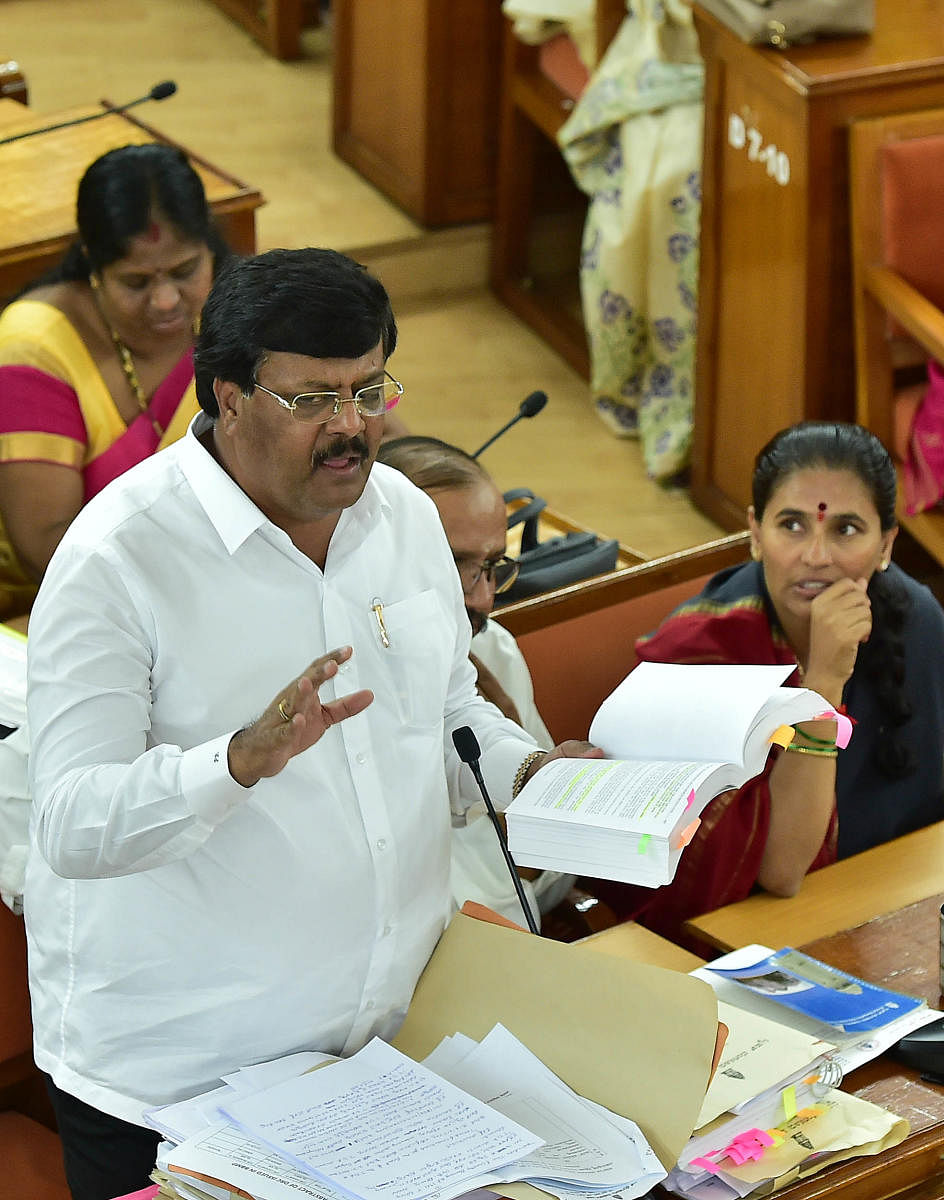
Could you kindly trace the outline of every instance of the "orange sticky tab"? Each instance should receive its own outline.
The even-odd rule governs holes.
[[[769,737],[769,743],[780,746],[784,748],[792,742],[795,735],[795,731],[792,726],[782,725],[775,730]]]
[[[678,841],[675,848],[681,849],[687,846],[691,841],[701,822],[700,818],[696,818],[687,826],[680,831]]]

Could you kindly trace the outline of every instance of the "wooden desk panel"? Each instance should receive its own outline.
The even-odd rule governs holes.
[[[688,973],[700,966],[704,965],[704,961],[688,951],[633,922],[626,922],[581,939],[577,945],[603,953],[611,954],[638,962]]]
[[[0,303],[57,261],[75,236],[75,199],[78,182],[88,165],[107,150],[126,145],[169,140],[152,127],[125,114],[110,113],[101,119],[0,146],[0,172],[5,183],[0,191]],[[255,210],[265,202],[259,192],[183,148],[202,179],[210,205],[229,244],[240,254],[255,251]],[[101,111],[101,107],[91,106],[40,116],[12,100],[0,100],[0,137]]]
[[[944,822],[940,822],[807,875],[798,895],[787,900],[762,893],[686,922],[686,927],[701,939],[725,952],[756,941],[777,948],[826,937],[938,894],[944,886]]]
[[[692,473],[692,497],[702,510],[729,530],[740,527],[749,499],[753,456],[777,430],[803,418],[855,419],[847,150],[849,122],[861,117],[913,111],[944,105],[944,0],[922,0],[918,3],[876,0],[876,29],[870,37],[834,38],[781,51],[747,45],[696,4],[695,17],[706,67],[699,322]]]

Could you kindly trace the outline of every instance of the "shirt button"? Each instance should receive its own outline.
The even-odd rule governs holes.
[[[382,852],[386,847],[387,843],[385,838],[379,838],[376,843],[376,848]]]
[[[383,936],[388,937],[392,934],[393,930],[392,926],[388,924],[384,926],[383,931]]]
[[[365,1005],[365,1010],[372,1010],[375,1006],[373,1000],[368,1000]]]
[[[363,753],[359,753],[356,757],[357,764],[362,765],[366,763],[367,759],[367,755]]]

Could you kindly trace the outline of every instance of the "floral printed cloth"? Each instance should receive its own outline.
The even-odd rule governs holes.
[[[577,184],[590,198],[583,238],[580,272],[583,311],[591,356],[591,391],[597,412],[619,436],[639,437],[649,475],[669,481],[687,465],[691,444],[696,322],[703,74],[690,7],[682,0],[633,0],[632,9],[559,135],[559,143]]]

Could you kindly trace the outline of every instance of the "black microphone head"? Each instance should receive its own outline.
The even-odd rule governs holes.
[[[521,404],[519,408],[519,412],[520,416],[528,418],[535,416],[544,408],[547,403],[548,397],[543,391],[538,390],[530,394]]]
[[[469,726],[464,726],[453,731],[452,738],[456,750],[463,762],[470,765],[478,762],[480,755],[480,746],[474,733]]]
[[[159,101],[169,97],[175,94],[177,90],[177,86],[175,82],[168,80],[156,84],[150,89],[149,96],[150,99]]]

